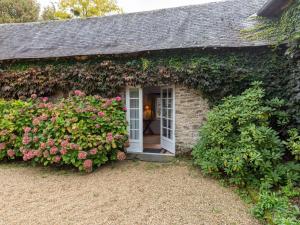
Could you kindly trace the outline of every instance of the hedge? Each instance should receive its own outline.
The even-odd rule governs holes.
[[[77,90],[67,98],[58,99],[55,103],[50,102],[47,97],[39,98],[34,93],[29,100],[0,100],[0,160],[16,160],[21,159],[25,161],[42,164],[46,166],[50,164],[61,165],[70,165],[82,170],[89,172],[94,168],[98,167],[111,160],[116,160],[116,155],[118,150],[122,150],[127,139],[126,109],[123,104],[121,97],[106,99],[96,96],[85,96],[84,92]]]

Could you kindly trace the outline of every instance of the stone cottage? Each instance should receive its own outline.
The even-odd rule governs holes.
[[[56,61],[71,59],[85,60],[86,57],[117,56],[142,58],[146,54],[159,53],[164,54],[164,52],[182,54],[187,51],[198,52],[208,49],[215,51],[230,51],[266,48],[268,43],[260,41],[248,41],[241,37],[240,30],[252,24],[250,17],[258,13],[263,16],[269,16],[274,12],[278,13],[287,1],[246,0],[229,0],[220,2],[143,12],[108,16],[99,18],[77,19],[72,20],[19,24],[5,24],[0,26],[0,66],[11,65],[17,62],[28,61],[35,63],[50,59]],[[130,141],[128,152],[150,154],[181,154],[189,151],[196,142],[198,137],[198,131],[204,121],[209,108],[208,102],[201,92],[178,82],[161,85],[126,85],[119,93],[126,99],[128,126]],[[1,87],[3,92],[8,92],[12,87],[8,85]]]

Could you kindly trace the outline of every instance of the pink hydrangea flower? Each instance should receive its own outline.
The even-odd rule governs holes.
[[[55,141],[54,140],[50,138],[49,140],[48,138],[48,146],[53,147],[55,143]]]
[[[44,158],[48,158],[49,156],[49,152],[47,150],[43,152],[43,156]]]
[[[64,148],[66,148],[67,147],[69,143],[68,140],[64,140],[61,142],[61,146]]]
[[[33,151],[31,150],[29,151],[25,153],[24,152],[23,159],[25,161],[27,161],[33,158],[34,158],[35,155]]]
[[[67,149],[64,148],[60,150],[61,155],[66,155],[67,153]]]
[[[54,146],[54,148],[53,146],[50,150],[50,154],[52,155],[54,155],[58,152],[58,148]]]
[[[113,137],[112,133],[108,133],[106,138],[108,142],[112,142],[113,141]]]
[[[11,149],[10,149],[8,150],[7,151],[7,155],[11,158],[15,156],[15,152]]]
[[[36,99],[37,97],[37,95],[36,94],[32,94],[31,97],[32,99]]]
[[[31,141],[31,139],[28,135],[24,135],[22,142],[24,145],[28,145]]]
[[[96,155],[97,154],[97,150],[98,149],[94,148],[90,150],[89,153],[91,155]]]
[[[39,137],[35,136],[33,139],[33,142],[36,143],[39,141]]]
[[[40,124],[40,119],[38,118],[34,118],[32,121],[33,125],[36,126]]]
[[[91,172],[93,164],[92,160],[88,159],[84,161],[83,165],[84,169],[88,172]]]
[[[30,127],[26,127],[23,129],[25,133],[29,133],[31,130],[31,128]]]
[[[122,101],[122,98],[119,96],[118,96],[114,99],[119,102],[120,101]]]
[[[47,143],[42,142],[40,145],[41,150],[42,149],[45,149],[47,145],[45,144]]]
[[[38,128],[36,126],[32,131],[32,133],[37,133],[38,132]]]
[[[48,97],[43,97],[42,100],[43,102],[47,102],[49,100]]]
[[[34,156],[39,157],[41,157],[42,153],[42,151],[40,150],[35,150],[34,152]]]
[[[123,111],[127,112],[125,111],[127,111],[127,107],[123,107]]]
[[[100,111],[99,113],[98,111],[98,116],[101,117],[102,117],[106,114],[104,112]]]
[[[0,143],[0,150],[4,150],[6,146],[6,143]]]
[[[79,90],[75,90],[74,93],[76,96],[81,96],[79,97],[84,96],[85,96],[85,93]]]
[[[43,114],[40,116],[40,120],[45,121],[48,119],[48,115],[47,114]]]
[[[55,163],[59,163],[61,160],[61,156],[55,156],[53,160]]]
[[[57,119],[58,118],[54,116],[52,117],[51,118],[51,122],[54,123],[55,123]]]
[[[72,143],[71,142],[70,147],[71,149],[75,150],[79,150],[80,148],[80,146],[76,144]]]
[[[100,128],[100,124],[96,124],[95,126],[98,130]]]
[[[87,153],[83,151],[80,151],[78,154],[78,159],[83,160],[81,159],[86,159],[87,155]]]

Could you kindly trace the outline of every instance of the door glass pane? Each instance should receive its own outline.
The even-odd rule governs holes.
[[[130,108],[139,108],[139,99],[130,99]]]
[[[172,99],[168,99],[168,108],[172,108]]]
[[[167,118],[167,109],[165,108],[163,108],[162,115],[162,117]]]
[[[137,109],[130,109],[130,119],[139,119],[139,110]]]
[[[130,120],[130,129],[139,129],[139,120]]]
[[[172,129],[172,120],[168,120],[168,128],[171,129]]]
[[[162,94],[163,98],[167,98],[167,89],[163,89],[162,92]]]
[[[162,99],[162,107],[166,108],[167,106],[167,99]]]
[[[167,119],[163,118],[163,127],[167,127]]]
[[[163,128],[163,136],[166,137],[167,137],[167,129],[165,128]]]
[[[169,88],[168,91],[168,98],[172,98],[172,88]]]
[[[172,119],[172,115],[173,111],[172,109],[168,109],[168,118],[171,119]]]
[[[171,139],[172,139],[172,130],[168,129],[167,132],[168,130],[168,138]]]
[[[130,98],[139,98],[139,89],[137,88],[134,88],[130,89]]]

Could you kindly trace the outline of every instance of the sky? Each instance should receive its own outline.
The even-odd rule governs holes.
[[[117,0],[117,4],[123,9],[125,13],[135,12],[151,10],[157,9],[174,7],[187,5],[200,4],[210,2],[221,1],[219,0]],[[56,0],[39,0],[37,1],[41,4],[42,8],[53,2],[58,1]]]

